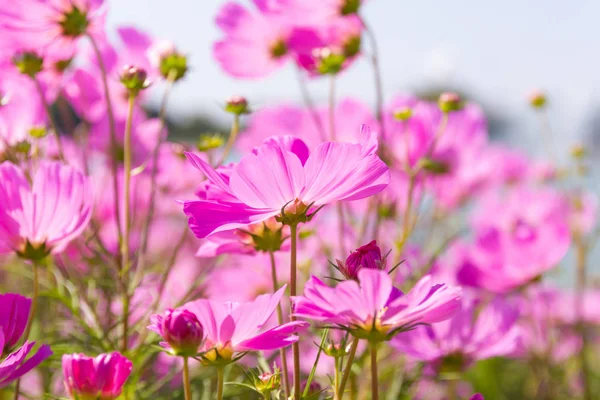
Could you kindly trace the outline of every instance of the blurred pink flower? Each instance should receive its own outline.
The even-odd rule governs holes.
[[[505,293],[528,283],[558,265],[569,249],[571,242],[568,223],[568,207],[564,197],[560,193],[548,188],[533,188],[518,186],[503,195],[496,193],[491,193],[480,199],[480,203],[473,213],[471,221],[476,233],[476,242],[468,247],[458,274],[461,283],[483,288],[498,293]]]
[[[281,13],[271,7],[273,2],[255,1],[257,9],[252,11],[235,2],[228,2],[222,6],[216,18],[216,24],[226,36],[222,39],[216,42],[213,47],[213,54],[217,61],[226,72],[233,76],[243,78],[260,78],[268,75],[285,64],[295,52],[308,53],[321,42],[316,32],[309,29],[295,29],[292,17]]]
[[[194,313],[204,328],[206,335],[206,340],[200,351],[204,352],[203,359],[209,362],[220,363],[230,363],[241,353],[249,351],[266,350],[272,350],[288,346],[297,341],[298,337],[294,335],[308,327],[308,323],[300,321],[289,322],[268,330],[263,329],[273,314],[285,291],[285,286],[272,295],[266,294],[257,297],[254,301],[242,303],[228,302],[220,302],[212,300],[200,299],[185,304],[182,308]]]
[[[382,255],[381,249],[380,249],[375,240],[361,246],[351,253],[343,263],[337,259],[339,271],[343,274],[346,279],[358,279],[358,273],[362,268],[384,270],[385,268],[385,259]]]
[[[56,162],[42,162],[33,175],[33,181],[30,185],[23,171],[10,162],[5,162],[0,165],[0,200],[2,207],[0,214],[0,252],[16,252],[24,256],[42,256],[50,252],[54,253],[61,252],[67,244],[81,234],[89,222],[92,211],[92,199],[91,188],[87,177],[72,167]]]
[[[313,275],[304,287],[304,296],[293,297],[294,314],[299,317],[335,325],[341,329],[347,330],[357,337],[376,341],[389,340],[400,332],[412,329],[419,325],[443,321],[452,317],[460,307],[461,291],[456,287],[449,287],[444,284],[432,285],[432,279],[429,275],[421,279],[409,293],[404,294],[392,285],[392,281],[387,272],[373,269],[361,269],[358,273],[358,282],[350,280],[339,283],[335,288],[331,288]]]
[[[453,318],[430,326],[423,326],[396,336],[392,343],[396,349],[417,360],[429,362],[436,372],[443,371],[462,372],[474,362],[492,357],[504,356],[509,357],[515,353],[520,343],[520,331],[517,324],[519,315],[517,310],[499,298],[495,299],[487,305],[472,297],[463,297],[463,307]]]
[[[192,231],[200,238],[222,231],[240,228],[252,223],[260,222],[280,214],[283,208],[294,207],[301,212],[306,212],[309,205],[319,206],[338,201],[363,199],[377,193],[385,188],[389,180],[389,169],[374,153],[365,154],[365,146],[344,143],[328,142],[321,145],[304,161],[306,146],[288,147],[282,137],[277,137],[267,141],[252,154],[246,156],[234,167],[228,182],[206,162],[191,153],[187,153],[190,162],[203,172],[212,184],[228,194],[228,198],[221,201],[188,201],[184,203],[184,211],[190,217],[189,221]],[[269,165],[270,169],[265,169],[264,165]],[[287,212],[294,212],[287,208]]]
[[[63,355],[62,363],[64,383],[68,393],[72,399],[87,398],[99,398],[105,400],[113,400],[119,397],[122,391],[123,385],[131,373],[133,367],[131,361],[126,358],[117,352],[107,354],[102,354],[94,358],[81,354]]]
[[[86,34],[100,41],[104,41],[104,26],[106,10],[103,0],[20,0],[16,2],[4,2],[0,10],[0,30],[3,36],[8,37],[12,53],[34,52],[47,60],[56,61],[71,59],[75,55],[77,41]]]
[[[27,325],[29,318],[31,303],[31,299],[14,293],[7,293],[5,294],[0,294],[0,334],[3,338],[3,345],[0,349],[0,355],[6,353],[15,347],[18,343]]]

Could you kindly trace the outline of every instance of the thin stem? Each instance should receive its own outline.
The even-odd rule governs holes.
[[[128,111],[124,137],[124,231],[121,250],[122,258],[121,264],[122,266],[120,277],[123,287],[123,336],[122,351],[125,352],[128,347],[128,339],[129,307],[130,302],[127,281],[128,272],[130,264],[129,255],[130,250],[129,246],[130,230],[130,199],[131,161],[131,134],[133,114],[136,95],[130,94],[129,98]]]
[[[337,396],[336,400],[342,400],[344,394],[345,388],[351,373],[351,370],[358,346],[359,340],[358,338],[354,338],[351,347],[348,358],[342,378],[340,385],[337,391]]]
[[[407,204],[404,213],[403,222],[402,239],[400,243],[403,248],[410,235],[411,227],[411,218],[413,201],[416,179],[415,175],[411,172],[408,173],[410,174],[409,181],[407,197]]]
[[[111,170],[113,177],[113,186],[115,210],[116,227],[119,241],[121,244],[123,235],[122,233],[119,210],[120,210],[118,174],[118,167],[117,160],[115,156],[117,148],[116,127],[109,87],[108,84],[106,67],[99,48],[94,38],[90,35],[88,35],[91,44],[97,59],[98,65],[100,69],[106,103],[107,105],[107,113],[109,124],[110,141],[112,154],[110,154],[111,166]],[[117,262],[119,262],[119,255],[117,255]]]
[[[338,233],[339,249],[343,257],[346,257],[345,240],[344,241],[345,235],[345,218],[344,214],[343,205],[340,201],[336,204],[336,208],[338,223]]]
[[[224,367],[217,367],[217,400],[222,400],[223,398],[224,377]]]
[[[239,123],[240,117],[238,114],[234,114],[234,118],[232,124],[229,137],[224,150],[218,162],[215,167],[221,165],[225,161],[231,150],[237,138],[239,131]]]
[[[40,98],[47,114],[50,123],[55,136],[56,141],[60,159],[64,161],[64,153],[57,124],[52,114],[51,108],[46,98],[41,84],[37,78],[33,78],[36,88],[40,96]]]
[[[366,33],[369,39],[371,48],[371,62],[374,74],[376,97],[376,115],[379,123],[380,135],[380,144],[383,144],[385,137],[385,129],[383,117],[383,87],[382,76],[379,61],[379,54],[377,41],[374,33],[365,20],[361,18]],[[380,145],[380,154],[382,154],[385,146]]]
[[[378,348],[377,343],[370,343],[371,368],[371,389],[372,395],[371,400],[378,400],[379,398],[378,380],[377,357],[377,350]]]
[[[138,257],[137,268],[143,270],[146,258],[147,252],[149,234],[153,220],[156,201],[156,192],[158,168],[158,161],[161,145],[166,141],[167,137],[164,133],[166,125],[166,110],[169,96],[173,86],[177,72],[176,70],[171,70],[167,76],[166,87],[162,99],[159,114],[160,127],[159,134],[159,139],[153,151],[152,158],[151,182],[149,207],[148,212],[142,226],[142,234],[140,250]]]
[[[454,379],[451,379],[447,381],[446,389],[447,391],[447,399],[450,400],[456,400],[457,398],[457,386],[458,380]]]
[[[191,400],[192,398],[190,382],[189,373],[188,357],[184,357],[183,360],[184,364],[183,365],[183,380],[184,392],[185,400]]]
[[[329,97],[329,128],[330,140],[334,141],[336,140],[335,117],[335,91],[336,75],[332,74],[330,78]]]
[[[27,341],[29,337],[33,323],[37,309],[39,294],[39,266],[36,260],[33,263],[33,292],[31,305],[29,319],[25,330],[23,335],[24,341]],[[20,379],[18,379],[15,385],[14,400],[18,400],[20,391]]]
[[[290,296],[297,296],[297,223],[290,225],[291,246],[290,271]],[[301,400],[300,375],[300,354],[298,341],[292,343],[294,368],[294,400]],[[291,321],[295,321],[296,319],[292,312],[291,314]]]
[[[590,371],[586,355],[587,353],[588,343],[584,320],[585,293],[586,285],[586,281],[587,247],[585,242],[579,233],[575,233],[574,238],[576,253],[577,277],[576,282],[577,294],[577,302],[576,307],[578,319],[578,327],[581,335],[582,345],[578,355],[582,374],[582,383],[584,390],[584,400],[591,400],[593,396],[590,384]]]
[[[340,375],[340,371],[339,369],[341,364],[340,359],[341,358],[336,356],[334,359],[334,387],[333,385],[334,393],[334,398],[338,398],[337,389],[339,385]]]
[[[290,393],[288,372],[287,357],[285,350],[283,348],[279,350],[281,360],[284,388],[286,399],[289,398]],[[273,287],[273,291],[276,292],[279,288],[278,280],[277,278],[276,263],[273,251],[269,252],[271,267],[271,274]],[[283,313],[282,308],[280,303],[278,303],[277,308],[277,313],[278,325],[283,325]]]
[[[323,124],[315,108],[306,84],[304,75],[299,66],[297,72],[299,85],[303,101],[311,116],[320,135],[321,141],[327,141],[327,136]]]

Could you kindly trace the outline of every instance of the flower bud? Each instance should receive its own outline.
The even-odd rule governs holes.
[[[460,96],[456,93],[452,92],[445,92],[439,95],[438,102],[438,106],[442,112],[447,113],[460,110],[462,107],[462,100]]]
[[[432,174],[437,175],[442,175],[447,174],[450,170],[450,164],[441,160],[435,160],[431,158],[423,157],[419,162],[422,169]]]
[[[248,106],[248,102],[246,98],[242,96],[232,96],[226,101],[225,111],[237,115],[247,114],[251,112],[250,111]]]
[[[121,82],[130,93],[135,96],[142,90],[146,89],[150,84],[147,77],[147,73],[144,69],[129,65],[123,66],[123,69],[120,78]]]
[[[27,52],[17,55],[13,58],[13,62],[21,74],[23,74],[33,78],[43,69],[43,59],[34,52]]]
[[[313,50],[312,54],[316,64],[316,69],[319,74],[324,75],[329,74],[334,75],[341,71],[343,67],[346,60],[346,56],[344,54],[334,51],[331,48],[325,47]]]
[[[162,77],[173,81],[177,81],[184,77],[188,70],[187,57],[178,51],[172,42],[168,41],[158,41],[149,49],[149,57],[154,67],[158,68]]]
[[[280,374],[277,370],[273,373],[268,373],[268,372],[260,374],[257,378],[255,384],[256,389],[262,394],[267,394],[275,390],[279,389],[281,384]]]
[[[412,116],[413,111],[412,108],[408,107],[402,107],[393,111],[393,116],[395,120],[400,121],[405,121],[409,120]]]
[[[45,137],[49,133],[47,129],[43,126],[35,126],[31,128],[30,127],[29,134],[32,138],[39,139]]]
[[[344,264],[339,260],[337,260],[338,267],[341,273],[348,279],[352,279],[356,280],[358,276],[358,271],[362,268],[375,269],[379,269],[381,270],[385,268],[385,259],[382,255],[381,250],[377,245],[376,241],[374,240],[369,243],[360,247],[350,254]]]
[[[201,152],[206,152],[220,147],[224,145],[225,141],[222,135],[218,133],[207,133],[201,134],[196,144],[196,148]]]
[[[573,146],[572,147],[570,151],[572,157],[577,160],[582,160],[586,155],[586,151],[585,147],[581,144],[577,144]]]
[[[166,343],[160,343],[165,347],[169,348],[171,353],[175,355],[190,357],[197,355],[198,350],[204,339],[204,331],[202,325],[194,314],[186,310],[178,309],[174,310],[168,309],[164,316],[154,315],[151,319],[152,324],[148,328],[158,333],[165,339]]]
[[[355,14],[357,14],[359,10],[361,4],[361,0],[343,0],[342,5],[340,11],[341,15],[345,16]]]
[[[538,90],[534,90],[528,97],[530,105],[534,108],[539,109],[543,108],[547,103],[547,99],[544,93]]]
[[[344,43],[342,47],[343,49],[343,53],[345,57],[350,58],[356,56],[360,52],[361,46],[361,35],[355,35],[348,38]]]

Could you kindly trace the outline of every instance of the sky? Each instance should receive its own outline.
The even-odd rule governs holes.
[[[375,32],[381,52],[381,64],[386,98],[430,85],[465,88],[483,101],[522,122],[511,135],[526,145],[537,143],[536,122],[526,104],[526,96],[533,88],[540,88],[547,92],[551,100],[550,118],[560,143],[569,143],[579,137],[594,106],[600,105],[600,2],[593,0],[562,1],[554,0],[506,0],[499,2],[468,0],[442,1],[368,0],[363,7],[363,15]],[[213,21],[218,9],[226,1],[216,0],[110,0],[109,28],[124,25],[133,25],[152,33],[155,37],[170,39],[183,51],[189,54],[192,70],[184,83],[176,86],[168,114],[182,117],[196,113],[220,115],[219,103],[231,95],[244,95],[255,105],[275,104],[284,101],[300,102],[300,93],[294,68],[290,66],[265,79],[257,81],[240,81],[227,76],[213,59],[211,49],[220,34]],[[355,96],[373,105],[374,97],[372,73],[369,62],[363,58],[341,77],[337,85],[339,96]],[[326,102],[328,81],[320,79],[311,83],[310,90],[317,102]]]

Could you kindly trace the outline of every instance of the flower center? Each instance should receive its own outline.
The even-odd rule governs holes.
[[[63,15],[63,18],[59,23],[62,28],[64,35],[70,37],[76,37],[80,36],[85,33],[87,28],[89,25],[89,21],[87,17],[87,13],[82,11],[78,7],[73,7],[71,11]]]
[[[360,0],[344,0],[341,7],[340,11],[342,15],[346,16],[347,15],[356,14],[360,8],[361,2]]]
[[[288,51],[288,50],[287,46],[284,41],[280,39],[272,45],[270,49],[272,57],[277,59],[282,57],[286,55]]]

